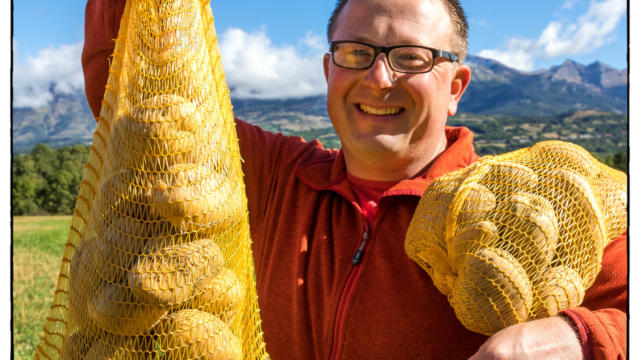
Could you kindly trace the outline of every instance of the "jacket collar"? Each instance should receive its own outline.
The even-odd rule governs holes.
[[[473,134],[467,127],[452,127],[446,126],[445,131],[447,139],[447,148],[439,155],[419,174],[412,178],[401,181],[385,192],[382,196],[405,195],[421,196],[429,185],[440,176],[467,166],[479,158],[476,154],[473,145]],[[328,158],[319,160],[310,160],[302,162],[296,169],[296,175],[301,181],[314,190],[324,190],[335,191],[350,201],[355,201],[355,197],[346,176],[346,165],[343,152],[339,151]]]

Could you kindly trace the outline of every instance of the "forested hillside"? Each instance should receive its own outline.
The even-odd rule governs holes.
[[[81,145],[52,149],[47,144],[39,144],[29,153],[14,156],[12,160],[12,215],[71,214],[74,208],[79,184],[82,179],[84,166],[88,160],[89,146]],[[474,116],[475,122],[471,122],[463,117],[455,121],[466,121],[477,134],[476,147],[479,154],[496,154],[524,147],[541,140],[534,135],[541,131],[536,132],[530,129],[544,129],[544,127],[529,123],[520,124],[517,128],[513,126],[505,126],[499,121],[492,121]],[[626,148],[608,143],[604,131],[616,131],[616,128],[609,129],[604,125],[607,130],[597,129],[599,136],[595,138],[577,138],[569,140],[585,147],[601,161],[608,165],[626,172],[628,163]],[[288,133],[301,136],[308,140],[319,138],[326,147],[339,147],[339,141],[332,128],[325,129],[309,130]],[[566,121],[560,125],[565,129],[570,122]],[[596,149],[607,149],[607,152],[595,152]]]
[[[38,144],[29,153],[14,156],[12,160],[12,215],[64,214],[71,214],[75,205],[79,184],[82,179],[84,166],[87,162],[89,151],[89,147],[85,145],[76,145],[53,150],[47,144]]]

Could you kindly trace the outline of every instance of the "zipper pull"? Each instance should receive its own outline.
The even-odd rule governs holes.
[[[360,246],[353,256],[351,262],[352,260],[352,264],[357,265],[361,262],[363,257],[364,247],[366,246],[368,238],[368,233],[369,232],[365,231],[362,236],[363,240]]]

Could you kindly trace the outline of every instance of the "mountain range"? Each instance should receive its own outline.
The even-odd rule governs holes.
[[[627,113],[628,95],[627,70],[618,70],[596,61],[588,65],[582,65],[568,59],[561,65],[534,72],[522,72],[506,66],[499,62],[474,56],[469,56],[467,62],[472,71],[472,80],[466,93],[462,98],[459,108],[463,112],[525,116],[552,116],[566,112],[591,109],[615,113]]]
[[[466,62],[472,70],[472,80],[458,108],[459,113],[532,117],[554,116],[584,110],[593,110],[625,115],[628,111],[628,81],[627,70],[618,70],[596,61],[586,66],[567,59],[562,65],[532,72],[523,72],[509,67],[497,61],[470,55]],[[12,131],[13,151],[18,152],[27,151],[37,144],[43,142],[53,147],[90,143],[95,129],[95,121],[82,91],[71,95],[56,94],[48,106],[33,108],[12,107]],[[268,130],[293,132],[331,127],[326,110],[326,96],[317,96],[276,100],[232,99],[235,117],[260,125]]]

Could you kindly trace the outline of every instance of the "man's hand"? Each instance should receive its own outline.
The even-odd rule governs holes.
[[[469,360],[544,359],[583,359],[580,341],[569,319],[559,316],[531,321],[511,326],[496,333],[487,340]]]

